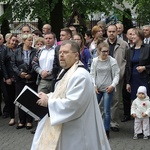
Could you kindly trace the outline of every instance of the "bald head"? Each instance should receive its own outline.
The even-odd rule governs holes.
[[[116,24],[117,28],[117,31],[118,35],[122,34],[124,29],[124,28],[123,24],[119,23]]]
[[[0,34],[0,45],[2,45],[4,41],[4,38],[2,34]]]
[[[132,43],[132,36],[133,28],[129,28],[131,29],[128,29],[126,36],[130,43]]]
[[[145,38],[149,38],[150,36],[150,25],[145,25],[144,27],[143,25],[143,30]]]
[[[51,25],[49,24],[45,24],[42,29],[42,31],[44,35],[50,32],[51,32]]]

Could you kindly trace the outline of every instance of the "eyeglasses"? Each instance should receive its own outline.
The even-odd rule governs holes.
[[[59,55],[62,55],[60,54],[66,55],[70,53],[75,53],[77,52],[69,51],[59,51]]]
[[[103,53],[109,53],[109,50],[104,50],[106,51],[100,51]]]

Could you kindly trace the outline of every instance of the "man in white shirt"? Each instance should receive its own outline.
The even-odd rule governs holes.
[[[48,92],[52,91],[52,82],[55,77],[56,79],[57,74],[59,71],[59,62],[56,63],[58,63],[56,67],[55,65],[56,68],[55,68],[54,67],[55,47],[56,49],[55,40],[56,37],[54,33],[48,33],[44,35],[45,42],[45,46],[40,49],[37,53],[35,57],[32,62],[34,70],[39,74],[38,77],[38,81],[40,82],[37,82],[38,86],[38,92],[42,92],[41,91],[45,93],[50,93]],[[54,72],[54,68],[55,70]]]

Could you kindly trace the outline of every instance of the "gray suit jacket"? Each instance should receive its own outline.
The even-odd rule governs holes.
[[[114,49],[113,56],[117,61],[118,65],[120,69],[120,79],[121,81],[124,77],[125,73],[126,59],[127,51],[129,48],[128,43],[123,40],[124,39],[118,38],[117,37],[117,41]],[[109,39],[106,39],[105,42],[107,42],[109,45],[108,40]]]

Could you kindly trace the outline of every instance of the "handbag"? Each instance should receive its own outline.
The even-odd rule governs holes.
[[[19,67],[18,67],[21,72],[25,72],[28,73],[29,71],[29,65],[26,63],[21,64]]]

